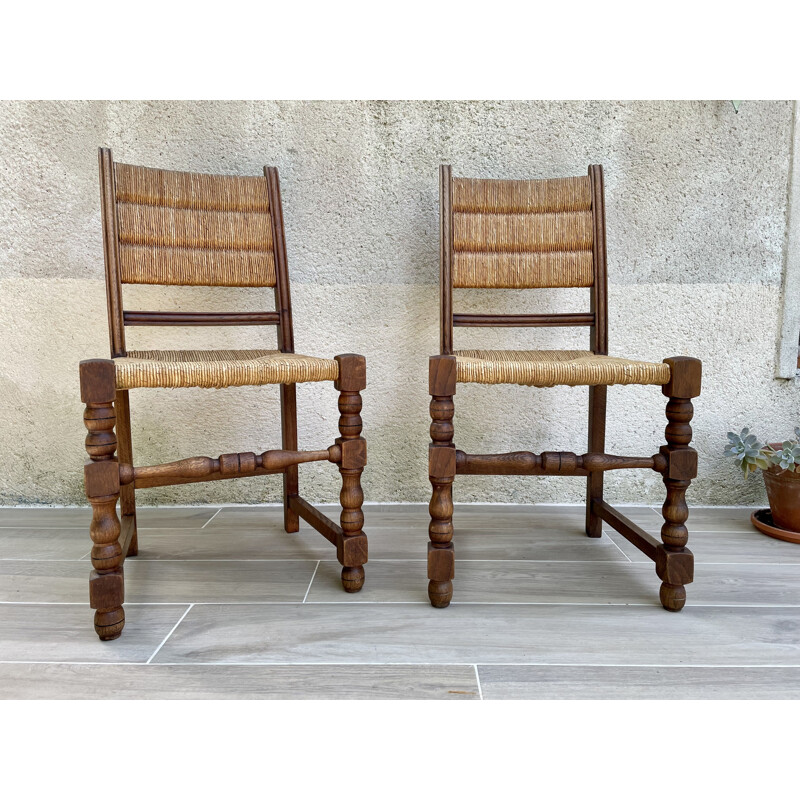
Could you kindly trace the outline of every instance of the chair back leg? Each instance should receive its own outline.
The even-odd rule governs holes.
[[[604,453],[605,447],[606,414],[607,398],[607,386],[589,386],[589,395],[588,453]],[[588,537],[599,538],[602,534],[602,519],[593,512],[592,505],[593,500],[603,501],[603,471],[597,471],[589,474],[587,481],[586,521],[586,533]]]
[[[129,394],[127,390],[116,391],[115,407],[116,415],[116,428],[118,447],[118,460],[120,465],[127,465],[133,470],[132,442],[130,416]],[[120,487],[120,509],[122,517],[132,517],[132,523],[133,529],[126,557],[133,557],[138,555],[138,534],[136,520],[135,486],[131,483]]]
[[[296,396],[296,384],[281,384],[280,389],[281,422],[282,436],[282,448],[286,450],[297,450],[298,446]],[[299,531],[299,517],[290,507],[290,498],[299,495],[299,481],[298,466],[294,465],[284,468],[283,479],[284,527],[286,532],[290,533]]]

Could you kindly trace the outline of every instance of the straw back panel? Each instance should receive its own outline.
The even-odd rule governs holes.
[[[589,176],[572,178],[539,180],[489,180],[454,178],[452,182],[453,234],[453,286],[457,288],[517,288],[588,287],[593,284],[593,225],[591,184]]]
[[[276,276],[268,188],[266,178],[211,175],[148,168],[117,163],[115,167],[116,201],[120,278],[123,283],[176,285],[234,286],[275,286]]]

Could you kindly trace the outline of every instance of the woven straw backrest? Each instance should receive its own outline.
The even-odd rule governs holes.
[[[491,180],[454,178],[452,182],[453,237],[452,275],[454,288],[517,288],[588,287],[593,284],[593,227],[591,182],[589,176],[542,180]]]
[[[275,286],[276,276],[267,180],[262,177],[224,176],[162,170],[116,163],[114,167],[115,178],[120,280],[124,283],[145,284],[216,286]]]

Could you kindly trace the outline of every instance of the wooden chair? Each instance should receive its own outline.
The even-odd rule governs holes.
[[[654,561],[661,583],[660,598],[665,609],[678,612],[685,604],[685,585],[693,579],[693,557],[688,548],[686,491],[696,474],[697,454],[691,446],[692,399],[700,394],[701,361],[681,356],[652,363],[608,357],[606,246],[602,166],[589,166],[588,176],[548,180],[489,180],[452,178],[450,165],[440,167],[441,206],[441,354],[430,358],[429,382],[432,443],[429,450],[429,475],[433,488],[430,510],[428,557],[429,595],[432,605],[445,608],[452,599],[454,570],[452,485],[457,474],[587,476],[586,534],[600,538],[603,520]],[[566,452],[520,452],[476,456],[454,448],[454,396],[458,382],[546,387],[560,385],[589,387],[588,454]],[[627,457],[604,454],[607,386],[617,384],[659,385],[667,398],[666,444],[652,457]],[[497,315],[453,313],[452,288],[526,288],[589,287],[589,313]],[[522,327],[585,326],[590,328],[590,351],[498,351],[453,349],[453,327]],[[666,488],[661,543],[603,500],[603,474],[607,469],[648,468],[661,474]]]
[[[363,532],[361,474],[366,462],[366,442],[361,436],[361,392],[366,386],[365,358],[350,353],[327,359],[295,354],[281,199],[277,169],[266,166],[263,177],[236,177],[177,172],[113,163],[111,151],[101,147],[99,157],[111,359],[80,362],[81,399],[85,404],[86,448],[90,458],[85,467],[85,490],[93,509],[90,596],[96,633],[104,640],[117,638],[123,629],[123,561],[138,552],[135,495],[137,489],[248,476],[283,475],[284,530],[297,532],[300,516],[336,546],[345,591],[356,592],[363,587],[368,540]],[[217,458],[195,457],[155,466],[133,466],[128,391],[148,387],[220,387],[280,384],[282,448],[278,450],[227,454]],[[123,310],[122,287],[124,283],[207,286],[274,287],[276,310],[256,313],[169,313]],[[126,351],[124,327],[134,325],[277,325],[278,350]],[[327,450],[297,451],[296,383],[331,380],[339,394],[339,437]],[[337,465],[342,477],[340,526],[327,518],[298,494],[298,463],[327,460]],[[121,524],[115,506],[121,497]]]

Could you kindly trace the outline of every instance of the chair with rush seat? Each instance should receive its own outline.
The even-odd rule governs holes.
[[[603,520],[653,560],[661,583],[660,598],[665,609],[678,612],[685,604],[685,585],[693,579],[693,557],[688,548],[686,491],[696,474],[697,454],[691,447],[692,399],[700,394],[701,361],[681,356],[654,363],[609,357],[607,341],[607,289],[603,167],[592,165],[587,176],[548,180],[490,180],[453,178],[449,166],[441,166],[441,270],[440,281],[441,329],[440,355],[430,358],[429,382],[432,444],[429,449],[429,475],[432,486],[428,554],[429,598],[435,607],[446,607],[452,599],[454,568],[452,488],[456,474],[587,476],[586,532],[589,537],[601,537]],[[560,385],[589,387],[588,454],[566,452],[519,452],[476,456],[454,448],[454,397],[458,382],[546,387]],[[618,384],[659,385],[667,398],[666,444],[652,457],[628,457],[604,454],[607,386]],[[589,313],[506,315],[453,313],[453,288],[590,288]],[[453,350],[453,327],[582,326],[590,327],[590,351],[525,351]],[[661,474],[666,488],[660,543],[603,500],[603,472],[609,469],[652,469]]]
[[[167,171],[115,163],[109,150],[101,147],[99,155],[107,297],[112,358],[80,362],[81,399],[85,404],[86,448],[90,458],[85,467],[86,494],[93,508],[90,595],[96,633],[104,640],[118,638],[123,628],[123,561],[137,554],[135,494],[137,489],[240,477],[282,474],[283,478],[284,527],[288,533],[298,531],[300,516],[335,545],[346,592],[362,589],[368,542],[363,531],[361,474],[366,462],[366,442],[361,436],[361,392],[366,386],[365,358],[351,353],[330,359],[295,354],[281,201],[277,169],[268,166],[261,177],[238,177]],[[128,392],[132,389],[197,387],[217,388],[280,384],[282,449],[186,459],[155,466],[133,466]],[[254,313],[210,313],[123,311],[122,283],[194,286],[274,287],[276,310]],[[278,349],[185,351],[126,351],[124,327],[133,325],[276,325]],[[327,450],[297,451],[296,383],[331,380],[339,394],[339,437]],[[340,526],[328,519],[298,494],[298,463],[328,461],[337,464],[342,477]],[[121,523],[116,512],[117,500],[121,500]]]

